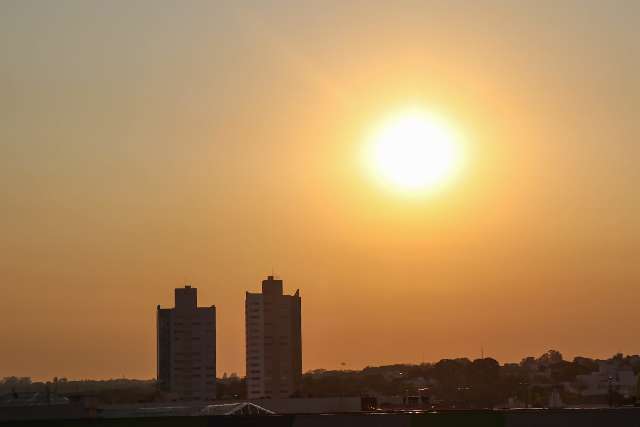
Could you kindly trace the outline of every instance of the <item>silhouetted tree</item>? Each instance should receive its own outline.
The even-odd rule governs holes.
[[[562,354],[556,350],[549,350],[538,358],[538,363],[544,366],[547,366],[562,362],[563,360]]]

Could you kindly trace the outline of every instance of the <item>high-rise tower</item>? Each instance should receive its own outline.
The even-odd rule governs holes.
[[[175,289],[175,308],[165,309],[157,307],[157,377],[160,388],[165,391],[175,393],[184,401],[205,401],[214,400],[216,396],[216,306],[206,307],[197,307],[197,289],[190,286]]]
[[[246,293],[245,311],[246,325],[246,361],[247,395],[249,399],[291,397],[299,392],[302,372],[301,325],[301,300],[298,289],[293,295],[283,295],[283,281],[269,276],[262,283],[262,293]]]

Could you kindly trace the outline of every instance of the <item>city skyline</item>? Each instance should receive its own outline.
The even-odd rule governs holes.
[[[174,320],[169,320],[172,313],[180,303],[183,315],[196,306],[199,314],[193,314],[203,319],[206,317],[205,311],[212,310],[213,314],[213,359],[214,383],[216,378],[224,378],[228,375],[238,375],[244,378],[247,373],[230,370],[218,370],[216,349],[220,345],[217,341],[218,332],[217,330],[216,305],[204,307],[197,307],[197,288],[191,282],[180,288],[175,288],[175,305],[172,309],[158,304],[154,338],[156,349],[155,369],[159,375],[140,379],[155,379],[159,381],[161,389],[168,392],[176,390],[163,383],[171,374],[160,375],[161,368],[160,366],[161,340],[169,340],[168,322],[174,322]],[[374,367],[381,367],[397,365],[414,365],[433,364],[437,360],[425,360],[423,354],[420,360],[409,361],[403,360],[391,360],[387,363],[377,364],[373,363],[360,366],[347,366],[347,362],[341,362],[336,366],[331,367],[321,366],[308,368],[301,371],[307,374],[319,370],[335,370],[349,372]],[[485,352],[485,347],[481,346],[478,354],[446,355],[438,360],[477,360],[481,360],[485,358],[494,359],[502,365],[524,363],[526,359],[533,359],[530,354],[523,355],[520,359],[512,360],[500,360]],[[571,357],[588,358],[595,360],[608,360],[618,354],[638,357],[633,353],[618,351],[600,357],[582,354],[571,355]],[[281,294],[283,279],[274,273],[273,270],[262,283],[262,293],[265,288],[265,283],[279,282]],[[38,377],[26,374],[25,375],[9,374],[2,377],[28,378],[34,381],[49,381],[52,377]],[[109,380],[118,379],[113,377],[77,378],[55,375],[55,378],[64,378],[71,381],[86,380]],[[243,314],[245,321],[245,328],[243,332],[247,333],[249,322],[247,316],[252,308],[246,298]],[[255,297],[263,294],[247,292],[244,293],[255,303]],[[298,288],[294,295],[284,295],[289,298],[295,297],[300,298]],[[245,350],[244,358],[247,365],[251,362]],[[165,331],[160,333],[160,322],[164,322]],[[246,341],[243,345],[246,350],[249,345],[248,336]],[[542,353],[544,358],[545,349],[541,349],[538,353]],[[134,377],[126,377],[123,374],[122,378],[137,379]],[[257,395],[253,398],[264,397],[261,395]],[[554,352],[558,350],[549,350],[546,352]],[[172,369],[167,366],[165,370]],[[223,348],[226,343],[222,343]],[[201,334],[205,333],[204,329]]]
[[[190,283],[199,290],[199,300],[217,304],[217,371],[245,375],[244,291],[259,292],[259,281],[274,271],[290,289],[303,289],[303,369],[349,369],[481,355],[512,363],[554,347],[569,358],[579,354],[603,359],[617,352],[640,354],[637,335],[640,271],[640,170],[635,163],[640,157],[640,45],[637,41],[640,1],[555,0],[480,0],[320,1],[266,0],[262,2],[148,0],[113,2],[7,0],[0,2],[0,340],[0,376],[91,378],[153,378],[156,374],[155,306],[172,307],[171,289]]]

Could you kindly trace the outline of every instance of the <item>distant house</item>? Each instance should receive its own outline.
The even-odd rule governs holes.
[[[606,361],[598,361],[598,371],[583,375],[576,376],[577,389],[581,390],[581,395],[591,397],[608,395],[611,386],[620,394],[626,398],[628,398],[636,395],[637,378],[630,366],[620,366],[620,365]]]

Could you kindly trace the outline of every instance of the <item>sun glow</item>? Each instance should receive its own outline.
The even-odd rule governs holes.
[[[449,124],[438,116],[419,110],[411,110],[393,116],[376,128],[369,139],[367,146],[366,162],[373,173],[384,185],[390,185],[401,192],[422,192],[436,190],[451,178],[460,167],[461,159],[459,136]]]

